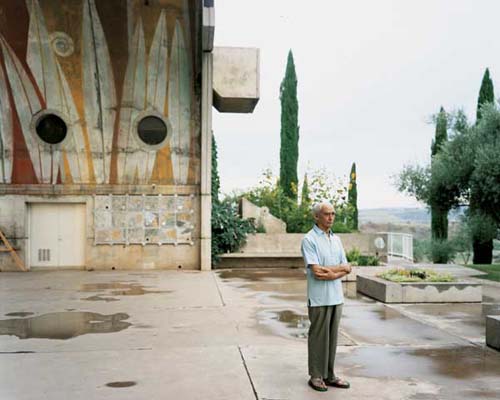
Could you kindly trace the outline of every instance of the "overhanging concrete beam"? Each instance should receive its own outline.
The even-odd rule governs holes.
[[[258,102],[260,94],[259,84],[260,78],[260,51],[256,48],[226,47],[215,47],[213,51],[213,102],[215,107],[219,112],[238,113],[252,113]]]

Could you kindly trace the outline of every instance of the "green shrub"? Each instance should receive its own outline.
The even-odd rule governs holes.
[[[356,266],[378,266],[379,264],[379,260],[377,256],[362,255],[359,250],[360,249],[354,248],[353,249],[346,253],[346,255],[347,261]]]
[[[446,264],[455,257],[456,251],[454,245],[451,241],[444,239],[433,239],[431,243],[431,256],[433,263],[439,263]]]
[[[430,257],[430,241],[428,240],[420,240],[413,238],[413,258],[414,262],[422,262],[428,260]]]
[[[219,259],[219,255],[224,253],[237,251],[245,244],[247,235],[257,231],[252,220],[242,220],[238,214],[236,203],[230,199],[222,201],[214,201],[212,205],[212,264],[216,264]]]
[[[378,266],[379,264],[379,260],[377,256],[373,256],[359,255],[357,263],[361,266]]]
[[[347,252],[346,255],[347,261],[351,263],[357,263],[358,259],[361,255],[360,251],[357,248],[353,248],[353,249]]]

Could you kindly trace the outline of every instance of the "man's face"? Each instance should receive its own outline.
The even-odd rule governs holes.
[[[332,206],[328,205],[329,206],[325,205],[321,209],[319,213],[316,217],[316,221],[318,226],[323,230],[330,229],[333,224],[335,217],[335,212]]]

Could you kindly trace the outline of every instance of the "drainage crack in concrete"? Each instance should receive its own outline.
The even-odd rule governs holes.
[[[217,280],[215,273],[212,272],[213,279],[214,279],[217,290],[218,290],[219,296],[221,300],[222,306],[225,307],[226,305],[225,301],[224,300],[221,292],[220,287]]]
[[[259,398],[254,384],[252,379],[244,357],[240,346],[238,346],[238,350],[241,358],[250,383],[256,400],[259,400]]]

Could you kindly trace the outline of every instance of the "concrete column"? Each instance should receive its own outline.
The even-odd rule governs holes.
[[[200,260],[201,266],[201,270],[211,270],[211,207],[212,203],[211,194],[211,164],[212,142],[212,98],[213,60],[212,53],[206,52],[202,52],[202,82],[201,145],[202,150],[201,155],[201,244],[201,255]]]

